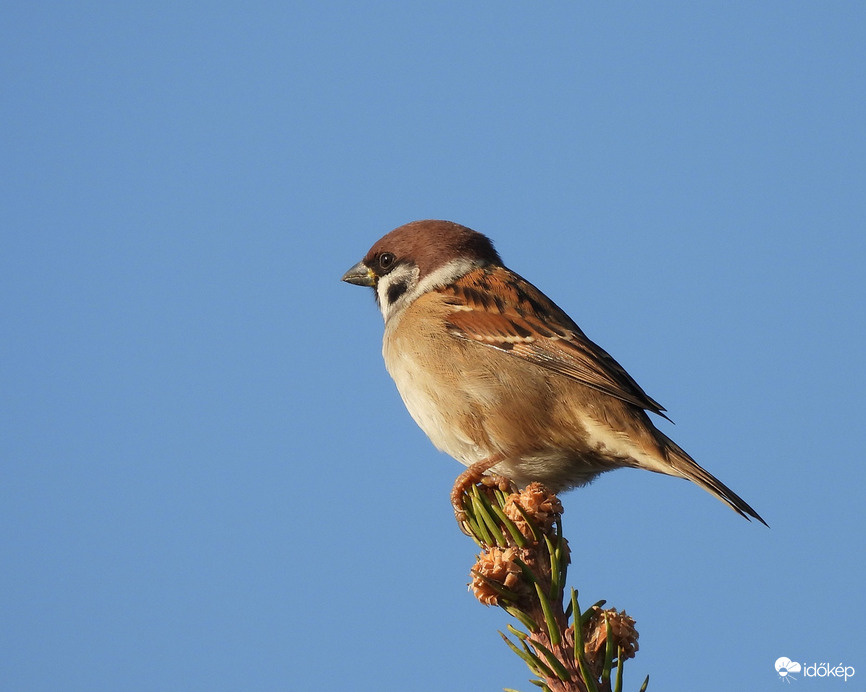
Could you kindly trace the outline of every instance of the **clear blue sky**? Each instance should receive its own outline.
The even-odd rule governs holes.
[[[775,659],[849,664],[866,680],[864,613],[864,280],[866,269],[866,4],[785,2],[594,4],[581,2],[224,3],[200,10],[191,3],[13,3],[1,12],[0,225],[0,690],[529,690],[528,672],[496,634],[509,620],[475,602],[465,588],[475,548],[455,527],[447,496],[460,465],[434,450],[406,413],[380,359],[381,321],[370,294],[338,280],[386,230],[416,218],[448,218],[490,234],[508,264],[543,289],[626,368],[677,422],[662,428],[759,511],[773,528],[748,523],[692,484],[643,472],[621,470],[564,497],[566,533],[580,554],[569,576],[587,604],[602,597],[638,618],[642,650],[626,669],[628,690],[650,672],[650,690],[778,690]],[[798,680],[812,689],[835,683]]]

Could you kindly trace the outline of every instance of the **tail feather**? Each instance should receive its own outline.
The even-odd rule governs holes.
[[[681,448],[669,438],[659,431],[656,430],[674,472],[670,475],[676,475],[690,480],[725,503],[739,514],[748,520],[755,519],[769,527],[766,521],[746,502],[727,486],[699,465]]]

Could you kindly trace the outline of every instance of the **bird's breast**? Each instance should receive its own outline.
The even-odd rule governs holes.
[[[419,345],[417,338],[409,345],[401,344],[399,339],[385,339],[383,350],[385,364],[410,415],[438,449],[467,465],[484,458],[490,454],[489,441],[484,433],[483,416],[473,396],[466,391],[465,382],[461,382],[461,359],[454,353],[449,353],[434,342],[426,341]]]

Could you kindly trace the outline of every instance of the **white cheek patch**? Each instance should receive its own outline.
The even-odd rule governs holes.
[[[386,322],[391,314],[395,312],[401,305],[406,304],[407,300],[414,293],[413,289],[418,285],[419,270],[413,265],[402,265],[397,267],[392,271],[378,280],[376,288],[378,302],[382,315]]]
[[[467,259],[455,259],[445,264],[421,279],[418,267],[413,264],[400,264],[379,280],[376,288],[379,307],[386,322],[420,296],[425,293],[455,281],[479,265]]]

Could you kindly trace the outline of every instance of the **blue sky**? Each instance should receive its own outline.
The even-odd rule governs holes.
[[[866,9],[862,3],[416,3],[133,3],[15,4],[2,11],[0,251],[0,688],[12,690],[463,690],[530,689],[528,671],[496,635],[508,618],[475,602],[465,589],[475,547],[455,527],[447,496],[461,466],[433,448],[407,415],[380,359],[381,321],[370,294],[338,280],[386,230],[416,218],[448,218],[491,235],[507,264],[543,289],[667,408],[676,425],[659,426],[759,511],[773,528],[747,523],[694,485],[644,472],[619,471],[564,496],[565,528],[577,555],[569,577],[587,604],[602,598],[637,618],[641,650],[627,668],[627,690],[651,674],[650,690],[779,689],[774,660],[845,663],[866,677],[866,641],[858,623],[864,611],[864,275],[866,271]],[[841,683],[800,679],[812,689]]]

